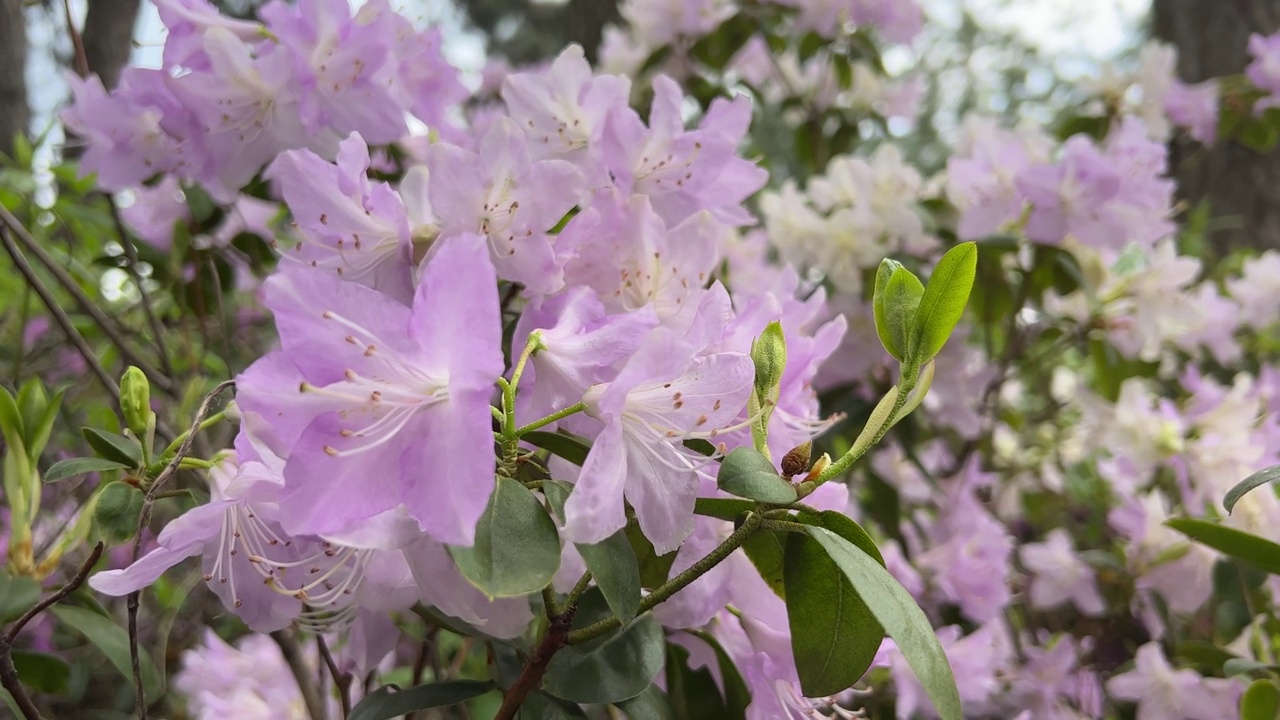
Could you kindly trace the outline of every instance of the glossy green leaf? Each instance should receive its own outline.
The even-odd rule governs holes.
[[[749,500],[741,500],[725,498],[698,498],[695,503],[695,514],[716,518],[728,521],[734,521],[744,513],[755,509],[755,503]]]
[[[939,260],[920,299],[918,310],[912,323],[913,335],[908,351],[914,355],[918,363],[923,364],[937,355],[951,334],[962,315],[971,291],[976,273],[978,251],[975,242],[966,242],[953,247]]]
[[[43,475],[44,482],[50,483],[95,472],[103,472],[122,469],[129,469],[127,465],[111,460],[95,457],[83,457],[59,461],[49,468]]]
[[[27,685],[43,693],[58,694],[66,692],[71,671],[69,663],[61,658],[45,653],[23,650],[13,650],[12,659],[22,682]]]
[[[652,615],[648,614],[637,618],[629,625],[615,632],[584,644],[564,647],[553,658],[544,677],[543,688],[550,695],[573,702],[586,703],[615,703],[634,697],[644,691],[663,667],[665,643],[662,627]],[[574,619],[574,629],[580,628],[610,616],[611,612],[599,591],[593,591],[584,595]]]
[[[742,715],[734,715],[709,669],[704,666],[695,670],[689,667],[689,650],[675,643],[667,643],[665,673],[668,702],[675,720],[701,720],[708,718],[731,720],[742,720]]]
[[[1222,664],[1222,674],[1228,677],[1261,671],[1272,672],[1280,670],[1280,666],[1261,662],[1245,658],[1233,657]]]
[[[580,437],[566,433],[558,432],[532,431],[521,436],[521,440],[535,446],[546,450],[576,465],[582,466],[590,449],[590,444]]]
[[[139,467],[143,462],[142,450],[137,441],[121,435],[86,427],[81,429],[84,436],[92,448],[103,458],[116,461],[131,467]]]
[[[628,623],[636,616],[641,598],[641,579],[638,561],[624,531],[620,530],[600,543],[576,543],[575,546],[591,574],[596,585],[601,591],[613,612],[624,624]],[[556,481],[545,481],[543,491],[557,516],[563,517],[563,508],[572,487],[567,483]]]
[[[1251,683],[1242,696],[1240,702],[1240,720],[1276,720],[1280,715],[1280,690],[1272,679],[1259,679]]]
[[[742,546],[745,553],[768,586],[781,598],[785,600],[786,596],[783,570],[787,534],[769,530],[759,530],[748,538]]]
[[[1165,524],[1198,542],[1239,560],[1246,562],[1272,574],[1280,574],[1280,545],[1266,539],[1210,521],[1190,518],[1174,518],[1166,521]]]
[[[521,706],[517,717],[521,720],[586,720],[588,716],[579,705],[553,697],[542,692],[535,690],[529,694]]]
[[[63,624],[79,633],[104,655],[127,682],[133,683],[128,636],[126,630],[109,618],[83,608],[67,605],[55,605],[50,610]],[[144,691],[149,701],[157,699],[163,689],[162,677],[145,648],[140,648],[140,669]]]
[[[617,703],[617,707],[625,713],[632,720],[675,720],[673,712],[665,693],[655,685],[651,685],[633,698]]]
[[[743,446],[734,449],[722,460],[717,476],[717,483],[720,489],[737,496],[768,503],[783,505],[795,502],[798,496],[794,486],[780,477],[772,462],[755,449]]]
[[[27,446],[33,457],[37,457],[44,451],[60,409],[65,390],[60,390],[51,398],[44,400],[40,408],[29,417],[24,418],[25,435]]]
[[[873,314],[878,335],[885,349],[896,359],[904,361],[910,348],[910,341],[913,334],[912,328],[925,289],[917,277],[899,263],[887,259],[882,262],[877,272],[873,301]]]
[[[826,528],[808,527],[809,534],[823,546],[839,568],[850,580],[860,597],[899,648],[935,707],[942,720],[963,720],[963,713],[954,677],[945,654],[928,619],[909,593],[873,558],[854,544]]]
[[[698,638],[708,645],[716,653],[717,664],[724,687],[724,696],[726,711],[721,717],[731,720],[739,720],[745,717],[747,707],[751,702],[750,691],[740,671],[721,644],[709,633],[697,630],[687,630],[688,633]]]
[[[1274,465],[1252,474],[1233,487],[1224,497],[1223,506],[1230,514],[1237,503],[1245,494],[1262,485],[1271,483],[1280,480],[1280,465]]]
[[[807,697],[824,697],[842,692],[858,681],[870,666],[883,640],[884,630],[875,615],[859,595],[851,578],[846,576],[822,544],[804,533],[790,533],[786,540],[783,574],[793,654],[802,689]],[[838,513],[826,512],[816,516],[804,514],[795,518],[809,524],[828,528],[882,565],[883,561],[873,542],[857,524]]]
[[[455,705],[488,692],[496,686],[490,681],[464,680],[452,680],[424,684],[401,690],[389,686],[380,688],[366,696],[351,710],[348,720],[386,720],[399,717],[417,710]]]
[[[0,569],[0,624],[5,624],[19,617],[37,603],[41,596],[41,587],[38,581],[28,576],[11,576],[5,569]]]
[[[555,525],[542,504],[530,490],[513,478],[500,477],[477,526],[474,546],[468,547],[449,546],[448,551],[465,577],[489,597],[515,597],[537,592],[550,582],[560,565],[560,543]]]
[[[5,388],[0,387],[0,431],[3,435],[8,446],[15,447],[25,447],[25,435],[22,417],[15,399]]]
[[[1194,664],[1201,673],[1206,675],[1215,674],[1221,671],[1227,661],[1238,658],[1230,652],[1219,647],[1209,642],[1197,640],[1185,640],[1176,645],[1175,656]]]
[[[131,539],[137,531],[140,516],[145,500],[144,493],[135,486],[124,482],[116,481],[108,484],[99,495],[94,508],[94,521],[97,528],[106,540],[116,543]]]
[[[750,353],[754,367],[753,393],[749,400],[748,414],[752,419],[751,427],[754,449],[768,456],[767,433],[770,418],[779,398],[780,385],[787,361],[787,352],[785,336],[779,321],[769,323],[759,337],[753,340]]]

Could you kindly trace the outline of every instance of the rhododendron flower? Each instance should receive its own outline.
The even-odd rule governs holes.
[[[344,280],[354,281],[406,302],[413,298],[410,233],[406,210],[398,194],[385,183],[370,181],[367,175],[370,161],[367,146],[359,135],[353,134],[340,143],[336,164],[329,163],[309,150],[294,150],[281,153],[267,169],[267,177],[278,182],[302,241],[282,254],[284,260],[335,273]]]
[[[668,328],[655,329],[611,383],[590,388],[584,398],[587,414],[605,423],[590,450],[574,490],[566,504],[566,533],[574,542],[599,542],[626,525],[623,497],[635,508],[640,527],[660,555],[675,550],[693,529],[693,505],[698,492],[699,470],[708,459],[682,445],[685,439],[700,438],[716,442],[716,436],[733,426],[746,404],[755,371],[750,357],[741,353],[720,353],[703,356]]]
[[[1136,657],[1136,667],[1131,671],[1112,677],[1106,684],[1106,688],[1114,697],[1137,702],[1137,720],[1170,720],[1176,718],[1187,720],[1215,720],[1233,715],[1242,689],[1239,683],[1230,679],[1204,678],[1192,670],[1175,670],[1168,663],[1158,642],[1150,642],[1138,649]]]
[[[281,521],[290,532],[335,533],[403,504],[431,538],[454,544],[471,545],[476,524],[495,482],[489,397],[503,368],[496,278],[481,237],[461,235],[439,243],[427,263],[411,309],[375,291],[326,273],[304,270],[281,273],[266,282],[267,304],[276,317],[283,349],[258,361],[239,379],[240,405],[269,419],[286,447],[283,500],[291,510]]]
[[[1020,548],[1019,555],[1024,566],[1034,575],[1028,592],[1032,606],[1041,609],[1050,609],[1071,601],[1084,615],[1096,616],[1104,612],[1106,605],[1097,588],[1095,572],[1074,553],[1069,532],[1063,528],[1058,528],[1050,532],[1043,543],[1027,543]]]

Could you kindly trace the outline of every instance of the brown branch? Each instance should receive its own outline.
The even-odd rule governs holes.
[[[145,495],[132,546],[132,561],[136,563],[140,554],[143,530],[150,521],[152,506],[163,484],[177,472],[180,463],[191,450],[195,438],[216,397],[226,388],[234,386],[234,380],[228,380],[220,383],[205,396],[185,437],[169,463],[149,486]],[[132,673],[135,687],[135,699],[139,720],[147,720],[147,707],[140,666],[140,652],[138,643],[137,620],[140,603],[141,589],[129,594],[127,598],[128,630]]]
[[[576,604],[571,604],[551,622],[546,634],[534,651],[529,661],[524,667],[516,681],[507,692],[494,720],[514,720],[519,709],[527,697],[540,683],[554,655],[567,644],[567,639],[577,607]]]
[[[100,558],[104,549],[103,542],[98,542],[74,576],[60,588],[44,598],[18,618],[0,638],[0,682],[13,698],[27,720],[39,720],[41,715],[37,707],[23,688],[11,655],[12,645],[23,628],[41,613],[81,587]]]
[[[125,360],[143,370],[151,382],[167,394],[176,397],[177,393],[175,385],[171,378],[159,371],[127,344],[123,336],[112,320],[88,297],[66,270],[51,257],[12,213],[0,204],[0,223],[8,227],[14,237],[51,273],[62,287],[75,299],[78,306],[96,323],[119,350]]]
[[[90,347],[72,323],[69,317],[36,274],[34,270],[14,241],[9,229],[0,226],[0,241],[29,286],[36,292],[59,326],[83,358],[91,370],[114,400],[119,401],[119,389],[114,379],[107,373]],[[5,209],[0,205],[0,212]]]
[[[303,658],[297,638],[292,632],[283,630],[270,633],[271,638],[276,642],[299,688],[309,715],[312,720],[327,720],[327,711],[323,697]]]
[[[89,76],[89,69],[87,57],[83,41],[83,37],[73,21],[69,0],[64,0],[63,4],[65,20],[74,51],[74,68],[78,76],[82,78]]]

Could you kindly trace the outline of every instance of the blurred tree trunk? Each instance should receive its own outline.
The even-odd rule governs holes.
[[[25,61],[27,50],[24,4],[22,0],[0,0],[0,154],[11,155],[16,134],[27,132],[30,114],[25,77]]]
[[[1280,248],[1280,151],[1263,156],[1235,142],[1221,142],[1209,150],[1182,138],[1171,145],[1172,174],[1178,180],[1181,198],[1192,207],[1207,200],[1214,223],[1209,239],[1211,251],[1220,256],[1236,248]],[[1153,30],[1155,37],[1173,44],[1178,50],[1178,74],[1184,81],[1194,83],[1215,77],[1242,73],[1249,60],[1246,47],[1250,33],[1270,34],[1280,28],[1280,0],[1153,0]]]
[[[559,2],[528,0],[461,0],[459,4],[466,12],[472,24],[487,35],[491,51],[502,55],[515,64],[529,63],[553,57],[569,43],[582,44],[588,60],[594,63],[605,26],[620,21],[619,0],[563,0]]]
[[[130,58],[134,28],[140,5],[140,0],[90,0],[84,26],[83,41],[89,70],[100,77],[108,91],[116,86],[121,72]]]

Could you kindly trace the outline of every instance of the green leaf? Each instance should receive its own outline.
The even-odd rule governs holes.
[[[548,666],[543,685],[545,692],[562,699],[582,703],[614,703],[634,697],[646,689],[664,665],[664,637],[662,627],[652,615],[643,615],[621,630],[584,644],[566,646],[555,655]],[[574,619],[574,629],[580,628],[610,616],[611,612],[600,593],[593,591],[585,594]]]
[[[577,436],[561,432],[530,431],[521,436],[521,440],[535,446],[546,450],[580,467],[584,462],[590,449],[590,444]]]
[[[1280,545],[1269,540],[1210,521],[1188,518],[1171,518],[1165,524],[1198,542],[1234,558],[1244,561],[1272,574],[1280,574]]]
[[[885,349],[897,360],[904,361],[909,350],[909,340],[912,334],[911,325],[915,319],[924,289],[918,278],[898,262],[886,258],[878,268],[873,296],[873,312],[877,333]]]
[[[677,554],[676,549],[664,555],[658,555],[651,542],[643,534],[636,522],[629,522],[624,531],[638,564],[641,583],[642,588],[651,589],[658,587],[667,580],[673,563]]]
[[[743,550],[767,585],[781,598],[785,600],[786,596],[783,570],[784,564],[786,537],[784,533],[768,530],[759,530],[748,538],[743,544]]]
[[[528,695],[520,708],[518,717],[522,720],[586,720],[588,716],[577,704],[558,699],[539,691],[535,690]]]
[[[61,694],[67,691],[70,674],[70,665],[65,660],[50,654],[24,650],[13,650],[12,657],[14,664],[23,683],[43,693]]]
[[[715,652],[718,666],[724,686],[724,697],[726,705],[726,713],[720,716],[730,720],[739,720],[745,717],[747,707],[751,702],[750,691],[741,673],[721,644],[709,633],[698,630],[687,630],[686,632],[699,638]]]
[[[1247,493],[1257,487],[1280,480],[1280,465],[1275,465],[1252,474],[1233,487],[1224,497],[1223,504],[1228,513],[1232,512],[1238,501]]]
[[[1242,696],[1240,702],[1240,720],[1276,720],[1280,715],[1280,691],[1273,680],[1267,679],[1259,679],[1251,683]]]
[[[43,474],[44,483],[50,483],[94,472],[103,472],[122,469],[129,469],[127,465],[111,460],[94,457],[82,457],[63,460],[56,463]]]
[[[695,514],[716,518],[728,521],[734,521],[744,513],[755,509],[755,503],[749,500],[740,500],[724,498],[698,498],[695,503]]]
[[[475,544],[471,547],[448,546],[448,551],[465,577],[489,597],[515,597],[539,591],[551,581],[560,563],[560,544],[555,525],[545,509],[533,493],[515,479],[500,477],[477,526]]]
[[[741,720],[741,716],[733,716],[710,670],[705,666],[694,670],[688,666],[689,649],[674,643],[667,643],[665,670],[668,703],[676,720],[702,720],[709,718],[732,720]]]
[[[966,242],[955,246],[942,257],[935,268],[919,302],[919,306],[913,322],[913,338],[908,347],[908,352],[915,356],[917,362],[922,364],[936,356],[948,339],[962,315],[974,282],[978,253],[976,243]]]
[[[821,543],[804,533],[791,533],[786,541],[783,573],[793,653],[802,689],[806,696],[819,697],[834,695],[847,689],[857,682],[870,666],[883,640],[884,629],[855,589],[851,578],[844,574]],[[828,527],[883,566],[883,561],[871,538],[853,521],[835,512],[825,512],[818,515],[802,514],[795,519],[817,526]]]
[[[133,682],[128,636],[126,631],[110,619],[89,610],[69,605],[55,605],[50,610],[63,624],[75,630],[99,650],[129,683]],[[144,691],[149,701],[155,701],[163,690],[162,678],[150,656],[144,649],[140,648],[140,670]]]
[[[347,720],[385,720],[398,717],[417,710],[455,705],[488,692],[496,687],[492,681],[464,680],[453,680],[423,684],[399,691],[391,686],[382,687],[366,696],[352,710]]]
[[[795,502],[798,496],[794,486],[779,476],[771,461],[766,458],[754,448],[742,446],[734,449],[722,460],[717,476],[717,483],[720,489],[734,495],[772,504],[786,505]]]
[[[27,446],[33,459],[39,456],[44,450],[49,438],[66,390],[60,390],[50,399],[44,401],[38,412],[24,419]]]
[[[136,441],[125,436],[87,427],[83,427],[82,431],[84,436],[92,448],[103,458],[116,461],[131,467],[140,467],[143,461],[142,449]]]
[[[15,399],[5,388],[0,387],[0,431],[3,435],[8,446],[25,449],[25,433],[21,414]]]
[[[942,720],[964,720],[955,680],[945,654],[927,618],[908,592],[873,558],[854,544],[825,528],[808,527],[809,534],[823,546],[839,568],[852,582],[857,593],[901,651],[934,705]]]
[[[1176,645],[1175,656],[1193,664],[1205,675],[1218,673],[1224,667],[1225,663],[1237,657],[1231,653],[1209,642],[1196,640],[1185,640]]]
[[[632,698],[617,703],[617,707],[623,711],[631,720],[674,720],[674,715],[669,701],[661,689],[654,685],[650,685],[644,691]]]
[[[38,602],[41,595],[41,587],[38,581],[28,576],[11,576],[6,570],[0,569],[0,624],[5,624],[19,617]]]
[[[611,609],[625,625],[636,616],[641,598],[641,580],[639,564],[625,532],[621,530],[602,541],[594,544],[578,543],[574,544],[591,574],[596,585],[603,594]],[[557,516],[563,517],[563,508],[572,488],[569,484],[557,481],[545,481],[543,491]]]
[[[94,518],[95,524],[104,537],[111,542],[118,543],[132,538],[137,531],[140,515],[146,498],[140,489],[125,482],[115,481],[107,485],[99,495],[94,508]]]
[[[1229,677],[1261,671],[1273,672],[1280,669],[1280,666],[1264,663],[1249,659],[1237,657],[1233,657],[1224,662],[1222,668],[1222,672],[1224,676]]]

